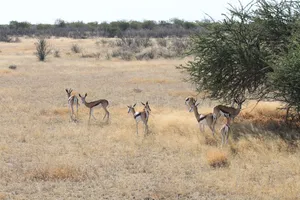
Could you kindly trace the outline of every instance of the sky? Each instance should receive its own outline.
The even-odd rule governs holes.
[[[55,20],[60,19],[64,20],[68,22],[82,21],[86,23],[96,21],[100,23],[105,21],[109,22],[119,20],[135,20],[139,21],[148,20],[153,20],[157,21],[164,20],[168,20],[172,18],[177,18],[189,21],[208,19],[208,15],[217,21],[223,19],[222,13],[227,13],[227,8],[229,8],[229,3],[235,6],[239,6],[239,0],[50,0],[46,1],[38,0],[3,0],[1,3],[0,24],[9,24],[9,22],[14,20],[20,22],[26,21],[34,24],[45,23],[54,24]],[[252,0],[240,0],[244,6]]]

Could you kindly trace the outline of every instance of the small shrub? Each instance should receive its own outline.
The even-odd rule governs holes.
[[[75,53],[80,53],[81,51],[81,49],[78,44],[73,44],[71,47],[71,51]]]
[[[81,57],[84,58],[94,58],[99,59],[101,55],[100,52],[96,52],[98,53],[86,53],[84,54],[83,52]]]
[[[122,51],[120,54],[121,59],[128,61],[133,59],[134,58],[134,54],[132,52],[128,51]]]
[[[226,153],[222,151],[215,149],[207,152],[207,161],[210,166],[214,168],[227,167],[229,166],[228,158]]]
[[[167,59],[171,58],[176,57],[176,54],[172,51],[171,50],[164,47],[160,47],[162,48],[159,48],[158,53],[157,51],[158,57],[162,57]]]
[[[10,64],[9,69],[12,69],[14,70],[18,67],[16,65],[11,65]]]
[[[19,37],[16,37],[14,40],[15,43],[20,43],[21,41]]]
[[[120,50],[114,50],[111,55],[113,57],[119,57],[120,55]]]
[[[115,41],[108,41],[108,45],[109,47],[113,47],[117,46]]]
[[[0,36],[0,41],[3,42],[11,42],[12,40],[12,38],[8,36],[9,35],[5,33],[1,33]]]
[[[139,54],[138,54],[134,57],[138,60],[143,60],[145,56],[145,54],[143,53]]]
[[[135,41],[135,39],[130,37],[126,38],[128,37],[122,37],[122,38],[116,41],[116,45],[122,47],[129,47],[133,45],[134,45]]]
[[[158,45],[163,47],[167,47],[167,39],[165,38],[157,38],[156,40]]]
[[[112,52],[112,57],[119,57],[124,60],[128,60],[127,61],[131,60],[135,57],[135,53],[132,49],[126,48],[121,48]]]
[[[101,39],[101,42],[104,47],[108,42],[109,41],[105,39]]]
[[[56,58],[60,57],[60,51],[59,50],[55,50],[54,53],[54,57],[58,57]]]
[[[144,48],[152,46],[152,41],[151,43],[150,37],[122,37],[122,38],[117,40],[116,43],[117,46],[125,48],[137,48],[144,47]]]
[[[186,38],[173,38],[172,40],[172,44],[171,48],[173,52],[174,51],[177,56],[182,56],[187,50],[190,46],[190,41]]]
[[[96,46],[100,46],[100,41],[97,41],[95,42]]]
[[[84,58],[93,58],[94,56],[94,54],[92,53],[82,53],[81,57]]]
[[[152,44],[150,38],[151,37],[138,37],[134,38],[134,40],[135,44],[139,47],[146,47],[144,48],[151,46],[152,46]]]
[[[35,43],[36,47],[36,56],[38,57],[39,61],[45,61],[46,58],[49,53],[51,52],[50,47],[46,39],[44,38],[39,38],[37,42]]]
[[[138,54],[135,56],[137,60],[144,60],[142,59],[148,60],[153,59],[157,57],[157,50],[154,48],[150,48],[152,49],[147,49],[147,50],[143,52]]]
[[[111,58],[111,54],[107,52],[105,56],[106,60],[110,60]]]
[[[101,53],[99,52],[95,53],[94,52],[94,56],[96,59],[100,59]]]

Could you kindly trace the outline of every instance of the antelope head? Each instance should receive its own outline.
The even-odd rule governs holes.
[[[71,95],[73,90],[71,88],[68,90],[69,89],[65,89],[69,98]]]
[[[188,110],[190,113],[193,109],[193,108],[195,105],[197,106],[199,103],[198,104],[197,101],[197,99],[195,99],[192,97],[187,97],[185,100],[185,104],[189,107]],[[197,104],[197,105],[196,104],[197,103]]]
[[[79,97],[81,98],[83,104],[85,104],[86,100],[85,102],[85,99],[87,95],[87,93],[85,93],[85,96],[81,96],[79,93]]]
[[[149,112],[151,111],[151,109],[149,105],[148,100],[145,105],[142,101],[141,104],[145,107],[143,108]]]
[[[238,104],[239,107],[241,107],[241,105],[245,102],[246,98],[244,95],[242,95],[239,97],[234,98],[234,102]]]
[[[128,108],[128,113],[132,112],[132,110],[134,110],[135,105],[136,107],[136,102],[133,106],[127,106]]]

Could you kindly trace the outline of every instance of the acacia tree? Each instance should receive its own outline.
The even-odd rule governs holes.
[[[296,39],[293,39],[294,43],[288,46],[288,50],[285,54],[278,59],[275,68],[274,66],[275,72],[270,75],[270,82],[272,83],[274,99],[284,102],[286,105],[286,122],[291,121],[300,120],[300,43],[299,45],[300,39],[297,34]]]
[[[291,1],[283,0],[279,2],[275,0],[268,1],[264,0],[258,0],[257,3],[257,8],[254,12],[253,20],[257,26],[260,33],[260,37],[264,45],[268,46],[273,55],[282,55],[282,53],[286,53],[291,42],[291,38],[299,29],[300,5],[300,1]]]
[[[274,93],[276,89],[274,86],[275,77],[270,80],[270,74],[282,72],[277,69],[277,61],[289,51],[287,47],[291,42],[290,38],[296,30],[300,29],[297,25],[299,21],[299,8],[300,3],[297,1],[288,1],[284,0],[280,2],[274,1],[259,0],[244,6],[241,3],[239,8],[231,7],[228,14],[223,21],[214,26],[208,27],[205,34],[200,34],[192,37],[192,47],[189,54],[194,56],[194,60],[181,67],[187,71],[190,76],[190,81],[196,85],[196,89],[200,92],[205,92],[209,98],[230,102],[235,97],[242,95],[246,95],[254,99],[261,99],[266,97],[275,99]]]
[[[191,81],[196,84],[198,91],[207,92],[209,98],[218,99],[228,102],[235,97],[247,93],[251,95],[263,92],[265,88],[267,73],[272,70],[267,61],[267,57],[271,55],[261,45],[260,38],[260,34],[252,20],[253,18],[251,11],[252,3],[244,7],[229,9],[230,14],[225,18],[223,22],[211,27],[206,33],[192,37],[192,41],[193,45],[190,54],[194,55],[194,60],[187,63],[188,64],[184,67],[190,75]]]

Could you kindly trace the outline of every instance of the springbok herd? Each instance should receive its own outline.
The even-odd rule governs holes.
[[[230,106],[218,105],[213,108],[213,112],[205,115],[199,114],[198,109],[199,104],[195,98],[191,97],[187,97],[185,100],[185,104],[189,107],[189,112],[195,111],[193,112],[199,125],[200,131],[203,132],[206,124],[212,132],[214,137],[215,131],[215,127],[217,119],[221,116],[224,116],[226,119],[226,123],[221,127],[220,131],[222,138],[222,145],[227,144],[228,140],[231,121],[235,120],[234,119],[240,112],[242,104],[246,101],[245,97],[235,98],[233,104]],[[136,112],[135,109],[136,104],[128,106],[128,113],[131,112],[136,122],[136,133],[138,136],[138,124],[141,120],[144,125],[144,133],[147,134],[148,132],[148,121],[151,109],[150,108],[148,100],[146,103],[141,102],[144,107],[142,111]],[[93,109],[98,106],[104,108],[105,114],[103,120],[106,118],[108,122],[110,113],[107,109],[109,102],[105,99],[100,99],[95,101],[89,102],[86,101],[87,93],[83,97],[80,93],[79,96],[83,104],[90,109],[89,114],[89,122],[92,115],[93,119],[96,119],[93,114]],[[66,89],[67,94],[68,98],[68,104],[70,111],[70,117],[72,121],[77,121],[79,101],[76,95],[72,93],[73,89]],[[234,108],[234,103],[238,104],[237,108]],[[74,106],[76,106],[76,115],[74,110]]]

